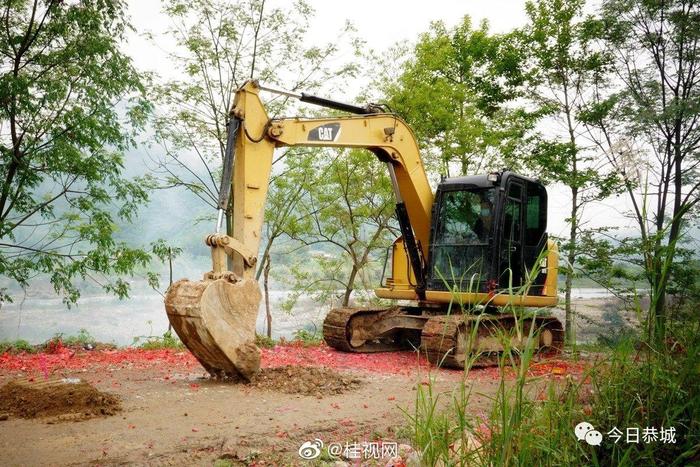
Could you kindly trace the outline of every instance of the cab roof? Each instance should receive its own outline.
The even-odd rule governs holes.
[[[439,184],[438,189],[445,189],[449,190],[466,189],[491,188],[495,186],[504,186],[507,181],[510,177],[515,177],[534,183],[541,185],[541,182],[535,179],[523,176],[510,171],[500,171],[500,178],[498,183],[494,183],[488,180],[488,174],[467,176],[452,177],[443,179]]]

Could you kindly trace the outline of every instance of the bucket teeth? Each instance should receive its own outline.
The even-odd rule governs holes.
[[[175,283],[166,292],[165,303],[166,311],[170,322],[183,343],[199,361],[209,373],[215,376],[238,377],[249,379],[260,369],[260,352],[255,343],[255,325],[261,296],[257,281],[247,279],[234,283],[224,279],[196,281],[182,280]]]

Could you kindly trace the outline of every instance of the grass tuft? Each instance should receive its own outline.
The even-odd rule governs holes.
[[[13,353],[15,354],[24,352],[29,353],[34,353],[38,352],[38,349],[27,341],[22,339],[18,339],[13,341],[4,341],[0,342],[0,354],[6,353]]]
[[[170,349],[181,350],[185,348],[184,344],[180,340],[179,338],[170,331],[166,331],[162,336],[148,336],[144,342],[139,345],[139,348],[146,350],[151,350]],[[134,344],[138,343],[141,338],[134,338]]]

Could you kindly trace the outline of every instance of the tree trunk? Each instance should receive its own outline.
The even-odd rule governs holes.
[[[661,286],[655,296],[651,305],[653,308],[654,320],[648,324],[653,327],[651,335],[651,338],[656,345],[663,343],[665,336],[665,326],[666,322],[665,317],[665,303],[666,299],[665,286]]]
[[[272,245],[274,238],[270,237],[267,242],[263,251],[262,257],[264,261],[260,265],[256,272],[255,279],[259,280],[264,270],[268,263],[264,259],[269,257]]]
[[[263,259],[265,260],[264,275],[263,286],[264,284],[264,293],[266,313],[266,333],[268,338],[271,338],[272,318],[269,297],[269,273],[271,264],[271,260],[269,254]]]
[[[666,336],[666,288],[670,279],[671,268],[675,254],[675,249],[681,230],[682,190],[682,154],[680,150],[680,134],[682,129],[679,120],[675,126],[675,141],[673,145],[674,194],[674,200],[673,213],[666,250],[662,253],[660,248],[654,253],[658,265],[652,289],[655,293],[650,304],[650,313],[653,308],[654,320],[648,324],[654,326],[651,336],[655,344],[662,345]]]
[[[169,271],[169,287],[172,286],[173,282],[173,274],[172,253],[172,247],[168,247],[168,251]],[[168,333],[172,333],[172,325],[170,321],[169,320],[168,327]]]
[[[575,338],[574,332],[575,326],[575,313],[572,306],[571,299],[571,295],[574,272],[574,266],[576,259],[577,231],[578,225],[577,219],[578,213],[578,187],[571,187],[572,195],[572,203],[570,227],[569,248],[567,255],[567,264],[565,286],[565,338],[567,342],[572,343]]]
[[[350,298],[351,294],[354,289],[354,284],[357,274],[359,270],[357,264],[353,264],[353,265],[346,287],[342,304],[343,308],[349,306]]]
[[[565,112],[569,136],[569,140],[573,153],[571,163],[571,169],[570,180],[568,184],[571,189],[572,199],[570,226],[569,249],[567,253],[567,263],[565,286],[565,340],[569,343],[573,343],[574,339],[575,321],[575,313],[572,308],[571,299],[571,292],[574,273],[574,267],[577,255],[577,245],[578,211],[579,206],[578,193],[579,189],[578,170],[578,153],[576,145],[576,140],[569,99],[568,84],[565,80],[564,85]]]

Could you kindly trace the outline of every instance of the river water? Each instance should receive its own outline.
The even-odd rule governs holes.
[[[107,295],[86,296],[80,299],[78,304],[69,309],[63,304],[60,298],[34,297],[30,294],[25,297],[16,297],[14,303],[3,304],[0,310],[0,341],[7,340],[24,339],[32,343],[41,343],[59,333],[66,335],[74,335],[84,328],[99,341],[125,345],[133,344],[135,337],[157,335],[162,335],[169,325],[161,296],[156,293],[141,292],[123,300]],[[310,329],[319,328],[329,307],[314,302],[308,297],[299,299],[291,314],[282,311],[281,304],[288,296],[288,291],[270,291],[271,307],[273,315],[273,337],[291,337],[296,330],[305,328]],[[572,296],[576,299],[606,298],[610,294],[603,289],[573,289]],[[259,333],[265,333],[264,305],[261,304],[257,327]]]

